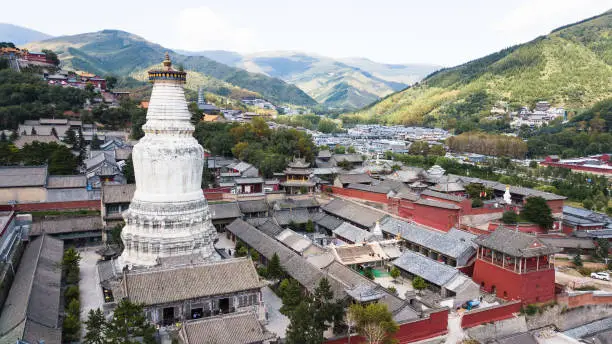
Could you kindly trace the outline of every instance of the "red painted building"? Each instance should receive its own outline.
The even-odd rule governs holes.
[[[480,284],[481,288],[496,295],[501,298],[509,300],[521,300],[523,304],[537,303],[550,301],[555,298],[555,274],[553,262],[554,253],[561,252],[557,248],[547,245],[536,237],[522,232],[500,227],[494,232],[487,236],[482,236],[474,241],[478,245],[477,258],[474,268],[473,280]]]
[[[41,52],[27,52],[25,59],[29,61],[33,61],[46,63],[50,63],[47,59],[46,54]]]

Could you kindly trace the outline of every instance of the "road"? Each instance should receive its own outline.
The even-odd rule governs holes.
[[[556,271],[555,278],[556,282],[564,285],[568,285],[571,287],[574,283],[578,286],[583,285],[591,285],[595,286],[601,290],[608,291],[612,291],[612,282],[599,280],[588,277],[579,277],[568,274],[560,271]]]

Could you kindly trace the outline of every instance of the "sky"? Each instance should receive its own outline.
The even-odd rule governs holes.
[[[612,0],[406,0],[257,0],[180,0],[170,1],[148,0],[104,0],[99,2],[76,0],[29,0],[26,11],[20,1],[9,1],[2,5],[3,13],[11,13],[9,23],[31,28],[55,36],[114,29],[125,30],[168,48],[196,51],[207,50],[228,50],[243,53],[284,50],[299,51],[337,58],[352,57],[364,57],[378,62],[393,63],[421,63],[452,66],[486,55],[512,45],[525,42],[547,33],[553,29],[612,9]]]

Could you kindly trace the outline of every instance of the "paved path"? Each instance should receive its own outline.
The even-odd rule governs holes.
[[[462,315],[460,313],[450,312],[448,319],[448,333],[446,339],[445,344],[459,344],[463,340],[467,338],[461,326]]]
[[[262,292],[263,299],[266,309],[268,322],[265,326],[269,331],[275,333],[281,338],[286,338],[286,329],[290,322],[288,318],[279,311],[282,305],[282,300],[268,287],[263,287]]]
[[[80,317],[82,322],[86,320],[88,315],[89,310],[98,308],[102,309],[103,303],[103,294],[100,285],[96,265],[96,264],[101,257],[94,251],[100,247],[87,247],[89,248],[79,249],[81,257],[80,266],[80,277],[79,286],[80,294],[81,312]]]

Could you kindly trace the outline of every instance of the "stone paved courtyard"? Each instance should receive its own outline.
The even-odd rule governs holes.
[[[79,249],[81,257],[80,268],[80,276],[79,287],[80,293],[81,313],[80,317],[82,321],[86,321],[89,310],[98,308],[102,309],[103,303],[103,294],[100,285],[96,265],[100,257],[95,251],[101,247],[88,247]]]

